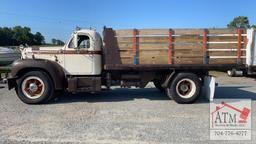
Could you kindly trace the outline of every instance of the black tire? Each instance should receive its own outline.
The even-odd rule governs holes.
[[[30,71],[22,76],[18,81],[17,83],[16,92],[20,100],[28,104],[37,104],[46,102],[51,98],[54,96],[54,88],[52,80],[50,78],[45,72],[41,71]],[[36,92],[35,92],[30,89],[30,86],[32,83],[36,85],[38,85],[36,91]],[[41,86],[41,91],[39,88],[39,84],[41,85],[42,82],[43,86]],[[38,94],[37,93],[38,88],[40,93]],[[33,82],[29,83],[29,81],[32,81],[33,79]],[[37,94],[36,96],[33,96],[33,94]]]
[[[165,91],[165,89],[161,86],[162,84],[162,82],[158,80],[154,80],[153,82],[155,86],[159,91],[164,93]]]
[[[54,91],[54,94],[47,99],[46,101],[51,103],[52,102],[53,102],[59,98],[57,97],[60,97],[64,95],[64,91],[62,90],[57,90],[59,91]]]
[[[192,73],[178,73],[174,78],[169,84],[166,90],[168,92],[166,92],[169,98],[173,99],[175,102],[180,103],[186,104],[195,102],[200,96],[201,86],[201,82],[198,76]]]
[[[235,70],[233,68],[232,70],[228,70],[227,73],[228,76],[230,77],[234,77],[235,75]]]

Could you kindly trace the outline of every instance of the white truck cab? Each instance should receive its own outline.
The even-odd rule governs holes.
[[[101,66],[101,61],[102,41],[100,36],[95,30],[89,29],[84,29],[76,31],[71,35],[71,37],[64,47],[65,54],[64,55],[64,67],[68,75],[97,75],[101,74],[102,64]]]

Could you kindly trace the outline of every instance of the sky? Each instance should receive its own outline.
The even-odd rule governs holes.
[[[212,27],[221,28],[225,27],[235,16],[248,16],[251,24],[256,24],[256,0],[0,0],[0,27],[12,27],[18,25],[31,27],[33,33],[40,31],[45,37],[47,43],[53,38],[60,39],[66,41],[76,26],[84,28],[92,27],[97,29],[101,34],[103,26],[111,27],[115,29],[146,28],[214,28]]]

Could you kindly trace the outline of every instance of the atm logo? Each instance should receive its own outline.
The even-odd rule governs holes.
[[[230,129],[234,129],[247,127],[247,128],[251,126],[251,103],[246,100],[228,99],[220,99],[218,100],[216,102],[216,100],[212,103],[210,105],[210,122],[211,128]]]
[[[210,139],[213,140],[251,140],[251,121],[252,117],[251,110],[251,99],[214,99],[210,104],[210,112],[209,116],[210,122]]]
[[[219,106],[218,104],[213,112],[211,112],[212,122],[212,128],[216,127],[215,126],[215,125],[222,126],[233,126],[231,125],[236,126],[236,124],[243,124],[247,123],[247,120],[249,115],[251,111],[247,106],[246,108],[246,106],[241,109],[237,108],[237,107],[227,103],[223,101],[222,101]],[[226,111],[225,109],[226,107]]]

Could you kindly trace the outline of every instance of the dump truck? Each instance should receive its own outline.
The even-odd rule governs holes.
[[[256,67],[255,29],[160,29],[135,29],[115,30],[111,28],[104,27],[102,35],[92,28],[84,29],[76,29],[63,47],[28,47],[21,50],[22,55],[20,60],[15,61],[12,65],[11,72],[11,76],[8,80],[8,85],[9,89],[15,89],[18,96],[24,103],[31,104],[44,103],[57,96],[63,91],[72,93],[83,92],[98,92],[104,89],[111,89],[112,86],[119,86],[123,88],[132,88],[130,87],[144,88],[149,82],[153,82],[156,88],[178,103],[194,103],[200,96],[201,89],[205,82],[205,77],[209,76],[209,71],[228,71],[234,73],[239,72],[246,76],[254,74]]]

